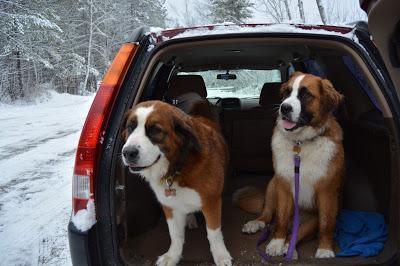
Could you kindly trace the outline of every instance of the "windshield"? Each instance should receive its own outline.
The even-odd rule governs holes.
[[[226,74],[226,71],[214,70],[195,72],[181,72],[177,75],[185,75],[189,74],[193,75],[201,75],[203,78],[206,86],[208,98],[215,98],[219,97],[223,98],[227,97],[248,98],[259,98],[261,90],[265,82],[266,83],[281,82],[281,74],[279,69],[267,70],[258,70],[242,69],[240,70],[230,70],[229,74],[236,75],[236,79],[230,79],[226,80],[222,79],[217,79],[217,74]]]

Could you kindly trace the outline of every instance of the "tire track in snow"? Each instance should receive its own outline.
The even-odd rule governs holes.
[[[80,131],[79,129],[70,129],[72,130],[60,131],[55,133],[54,136],[51,136],[40,139],[27,139],[14,143],[2,147],[0,157],[0,161],[4,160],[29,151],[39,146],[40,145],[44,144],[51,140],[56,139],[62,138]]]
[[[82,126],[93,97],[89,96],[76,96],[52,93],[53,98],[47,103],[29,106],[0,106],[0,128],[4,128],[1,133],[0,144],[1,157],[0,164],[0,216],[0,265],[71,265],[67,235],[67,225],[71,210],[71,187],[75,150]],[[21,119],[13,119],[17,112]]]

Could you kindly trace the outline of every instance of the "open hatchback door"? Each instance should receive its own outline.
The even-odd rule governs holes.
[[[400,94],[400,1],[396,0],[379,0],[377,1],[360,1],[362,7],[368,14],[368,22],[369,30],[373,38],[373,41],[379,50],[390,75],[396,89],[398,97]]]

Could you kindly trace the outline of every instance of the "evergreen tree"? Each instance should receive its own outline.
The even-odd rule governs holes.
[[[166,12],[164,5],[165,0],[78,0],[74,1],[66,0],[32,0],[28,1],[18,0],[0,0],[0,101],[10,102],[23,98],[33,98],[45,87],[55,87],[58,91],[76,94],[82,94],[88,91],[94,91],[122,43],[132,41],[132,31],[141,25],[164,27]]]
[[[249,0],[211,0],[210,4],[211,14],[210,14],[214,23],[230,22],[239,23],[245,23],[246,19],[251,18],[252,14],[251,8],[255,5]]]

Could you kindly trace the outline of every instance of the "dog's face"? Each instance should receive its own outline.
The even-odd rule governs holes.
[[[322,125],[326,119],[328,115],[332,113],[342,100],[343,96],[335,90],[331,82],[329,81],[310,74],[304,74],[300,72],[293,73],[288,82],[284,83],[281,88],[282,102],[279,109],[278,126],[281,126],[285,131],[296,132],[307,126],[318,127]]]
[[[164,162],[169,164],[165,167],[173,166],[180,160],[180,156],[185,155],[185,151],[189,152],[200,149],[197,139],[187,115],[171,105],[158,101],[149,101],[138,104],[134,109],[129,110],[126,114],[123,122],[121,135],[125,143],[122,149],[122,159],[124,164],[129,167],[130,172],[141,174],[145,176],[146,170],[150,170],[160,166]]]

